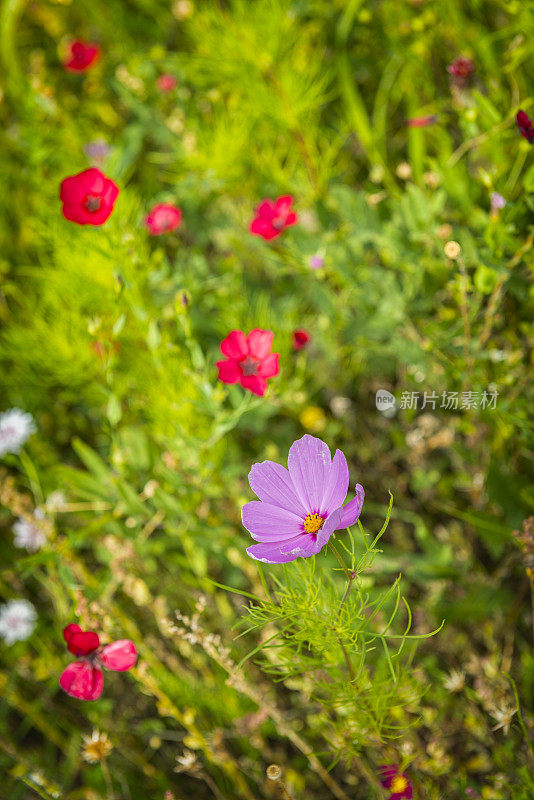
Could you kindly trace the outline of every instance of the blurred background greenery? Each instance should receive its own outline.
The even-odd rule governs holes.
[[[3,0],[0,10],[2,186],[0,197],[0,411],[16,405],[34,415],[38,429],[20,457],[5,457],[0,489],[1,598],[30,598],[39,613],[34,636],[0,650],[0,763],[10,798],[161,798],[167,789],[182,797],[260,798],[277,792],[264,776],[268,763],[279,763],[294,797],[373,799],[379,790],[362,776],[384,763],[409,760],[418,798],[532,798],[528,738],[534,739],[532,584],[513,534],[534,511],[532,472],[533,151],[514,126],[518,107],[532,114],[534,15],[530,5],[510,1],[220,0],[107,0]],[[267,457],[284,462],[291,442],[308,431],[346,452],[352,478],[367,489],[362,522],[372,532],[382,525],[389,488],[395,499],[391,522],[367,581],[372,592],[402,573],[402,588],[415,609],[415,631],[446,627],[417,650],[412,676],[424,698],[413,707],[413,731],[398,742],[365,748],[358,763],[328,737],[329,723],[300,685],[269,682],[253,659],[229,683],[225,647],[235,666],[259,641],[232,631],[245,602],[210,581],[261,593],[257,567],[244,553],[250,539],[240,524],[240,506],[252,497],[246,478],[250,465]],[[133,676],[107,675],[104,697],[94,705],[63,696],[56,681],[67,660],[60,629],[74,618],[112,638],[132,637],[142,656]],[[216,381],[218,344],[231,329],[273,329],[282,369],[263,401]],[[99,165],[122,189],[113,214],[103,227],[89,230],[63,220],[57,195],[60,180],[89,166],[88,144],[102,142]],[[496,409],[400,409],[388,418],[375,408],[377,389],[394,392],[498,392]],[[293,194],[300,224],[269,245],[246,231],[258,201],[286,193]],[[52,524],[47,545],[33,555],[13,547],[13,521],[41,506]],[[103,59],[86,75],[67,74],[61,66],[62,53],[72,37],[101,43]],[[183,226],[172,236],[149,238],[142,221],[153,203],[173,201],[183,210]],[[201,602],[203,635],[196,646],[168,630],[176,609],[189,616]],[[95,729],[109,737],[114,749],[91,764],[84,739]],[[446,67],[459,55],[473,59],[474,73],[463,87],[453,81]],[[310,332],[310,346],[294,353],[290,334],[298,327]],[[179,82],[169,94],[158,91],[156,79],[170,72]],[[522,711],[500,726],[516,703],[508,673],[517,684]],[[435,115],[432,125],[414,128],[406,120]],[[459,242],[459,258],[446,257],[446,242]],[[491,193],[503,195],[506,207],[492,211]]]

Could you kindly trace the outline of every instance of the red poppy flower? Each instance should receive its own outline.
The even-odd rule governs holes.
[[[61,183],[59,196],[63,204],[62,213],[66,219],[82,225],[88,224],[98,226],[103,224],[108,218],[112,212],[114,203],[118,195],[119,190],[115,183],[104,175],[99,169],[92,167],[76,175],[65,178]]]
[[[311,337],[306,330],[302,329],[298,329],[293,331],[292,336],[292,342],[294,350],[300,350],[306,347],[309,342]]]
[[[68,57],[63,63],[65,69],[72,72],[84,72],[94,65],[100,57],[101,53],[101,49],[97,44],[91,43],[85,43],[81,41],[75,41],[70,44],[70,53]]]
[[[271,352],[274,335],[271,331],[255,329],[246,336],[242,331],[234,330],[220,343],[221,352],[228,358],[217,362],[218,374],[219,379],[225,383],[230,384],[240,383],[244,388],[262,397],[265,393],[268,379],[278,374],[279,370],[278,362],[279,354]]]
[[[177,86],[178,82],[176,78],[172,75],[168,74],[162,74],[157,78],[156,83],[157,87],[161,92],[166,93],[170,92]]]
[[[293,203],[293,197],[288,195],[280,197],[275,201],[267,199],[263,201],[258,207],[256,211],[256,216],[249,225],[249,231],[253,234],[260,236],[266,240],[270,240],[279,236],[284,229],[290,226],[295,225],[298,220],[297,214],[290,209]]]
[[[452,63],[448,65],[447,70],[451,77],[451,83],[459,87],[463,87],[468,84],[475,70],[474,62],[469,58],[461,57],[457,57]]]
[[[413,792],[411,784],[405,774],[399,771],[397,767],[389,765],[380,767],[381,776],[380,780],[383,786],[392,792],[387,800],[412,800],[413,796]]]
[[[521,109],[516,116],[516,122],[520,132],[523,137],[530,143],[534,143],[534,127],[532,121],[528,115]]]
[[[118,640],[101,647],[99,637],[95,632],[84,631],[76,624],[70,624],[62,631],[68,650],[78,658],[62,672],[59,681],[60,686],[67,694],[78,699],[95,700],[101,696],[103,688],[103,675],[101,667],[116,671],[125,671],[133,667],[137,659],[137,653],[134,643],[129,640]]]
[[[162,203],[154,206],[145,221],[147,227],[151,235],[161,235],[161,234],[174,231],[180,224],[182,217],[182,213],[179,208],[171,204]]]

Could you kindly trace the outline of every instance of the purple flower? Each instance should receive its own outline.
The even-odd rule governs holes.
[[[491,203],[491,211],[497,211],[503,209],[506,205],[506,201],[504,197],[496,192],[492,192],[490,197]]]
[[[313,255],[309,257],[308,262],[309,266],[313,269],[321,269],[324,265],[324,259],[322,255],[318,253]]]
[[[246,549],[251,558],[267,563],[287,563],[299,557],[308,557],[318,553],[336,530],[348,528],[355,523],[359,516],[364,502],[364,489],[358,483],[355,488],[356,497],[344,506],[349,484],[349,472],[345,456],[338,449],[332,459],[328,446],[318,438],[306,434],[291,446],[288,457],[288,470],[271,460],[253,465],[249,474],[249,482],[252,489],[260,499],[245,504],[242,509],[243,525],[259,543]]]

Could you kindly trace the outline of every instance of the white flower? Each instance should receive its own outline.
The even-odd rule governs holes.
[[[31,414],[24,412],[17,408],[13,408],[0,414],[0,458],[7,453],[18,453],[25,442],[36,430],[35,424]]]
[[[43,526],[38,524],[37,520],[43,520],[45,515],[42,509],[38,508],[34,510],[34,515],[35,522],[20,518],[14,523],[13,528],[15,534],[14,539],[14,543],[16,547],[27,549],[30,552],[34,552],[40,549],[46,543],[47,539],[46,533]]]
[[[36,623],[37,615],[34,606],[28,601],[23,599],[10,601],[0,608],[0,635],[5,640],[6,644],[12,644],[17,641],[21,641],[27,639],[33,631]]]

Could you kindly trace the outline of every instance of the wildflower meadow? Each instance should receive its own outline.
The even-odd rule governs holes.
[[[0,0],[0,800],[534,800],[534,356],[534,7],[512,0]]]

